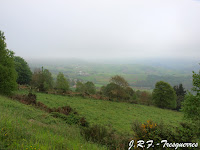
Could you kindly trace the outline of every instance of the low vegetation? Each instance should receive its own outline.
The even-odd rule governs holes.
[[[180,122],[181,122],[183,118],[183,114],[180,112],[164,109],[158,108],[154,106],[148,106],[123,102],[114,102],[106,100],[99,100],[87,98],[77,97],[79,96],[70,97],[72,96],[67,96],[51,94],[39,93],[35,93],[37,96],[37,101],[40,102],[44,103],[46,105],[50,108],[56,108],[60,107],[69,106],[73,108],[83,117],[92,125],[97,124],[110,127],[112,125],[113,129],[120,133],[130,133],[131,131],[131,125],[133,121],[133,120],[137,120],[142,123],[143,122],[147,122],[145,121],[151,119],[158,123],[163,121],[166,125],[167,124],[174,126],[178,126]],[[18,91],[17,94],[28,94],[28,91]]]
[[[46,150],[53,149],[51,150],[66,149],[72,149],[76,150],[85,149],[92,149],[97,150],[102,149],[107,149],[107,148],[99,145],[88,142],[82,137],[80,133],[80,129],[75,125],[67,125],[63,119],[53,117],[52,115],[44,111],[30,105],[25,105],[16,101],[11,100],[3,96],[0,96],[0,138],[0,149],[27,149]]]

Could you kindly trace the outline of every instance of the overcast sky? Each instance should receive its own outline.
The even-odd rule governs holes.
[[[12,50],[19,56],[26,58],[66,58],[70,57],[81,58],[127,58],[136,57],[140,58],[163,57],[175,57],[200,58],[200,0],[0,0],[0,30],[5,33],[8,48]]]

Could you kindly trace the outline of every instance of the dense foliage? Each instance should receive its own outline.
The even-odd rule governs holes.
[[[101,89],[101,92],[106,96],[113,100],[117,101],[121,101],[128,100],[132,99],[134,92],[132,89],[133,88],[128,87],[128,82],[122,77],[118,75],[111,77],[110,82],[110,83],[105,86],[104,85]]]
[[[152,95],[153,99],[155,105],[161,108],[167,108],[172,109],[176,108],[176,95],[174,89],[167,83],[163,81],[160,81],[156,83],[155,88],[153,91]]]
[[[182,106],[182,102],[184,101],[184,97],[186,93],[185,89],[184,89],[182,84],[179,84],[179,86],[175,86],[173,87],[176,93],[177,97],[177,103],[176,110],[180,110]]]
[[[22,85],[23,84],[29,84],[31,80],[32,73],[30,69],[30,68],[27,63],[22,57],[16,56],[14,58],[15,64],[15,68],[18,74],[17,81],[17,83]]]
[[[69,90],[69,84],[67,80],[64,76],[64,74],[60,72],[57,76],[56,84],[56,88],[61,92],[67,92],[65,91]]]
[[[16,81],[17,77],[17,74],[14,67],[14,52],[11,51],[6,48],[6,45],[4,33],[0,31],[0,94],[4,94],[8,95],[11,94],[12,91],[16,89],[17,85]]]
[[[189,92],[185,97],[185,98],[183,105],[183,109],[182,109],[184,113],[185,118],[192,120],[197,126],[198,131],[199,135],[200,138],[200,70],[199,73],[197,73],[193,72],[193,86],[194,84],[193,90],[194,94],[193,94]]]
[[[111,76],[110,82],[115,84],[121,87],[126,88],[128,86],[128,82],[121,76],[117,75],[112,77]]]
[[[185,122],[181,122],[180,125],[173,130],[171,129],[173,128],[168,125],[166,125],[162,122],[160,123],[156,123],[150,120],[147,120],[147,122],[140,124],[137,120],[133,122],[132,127],[133,130],[135,134],[134,137],[134,142],[136,142],[131,144],[136,144],[137,141],[142,139],[142,140],[146,142],[146,141],[153,140],[152,142],[155,144],[155,143],[159,143],[163,140],[167,140],[168,143],[190,143],[197,142],[197,136],[196,132],[195,127],[193,124]],[[155,147],[150,146],[146,143],[144,143],[145,147],[149,147],[146,149],[154,150],[155,148],[159,150],[168,149],[167,147],[163,148],[163,144],[158,145],[154,145]],[[178,149],[185,150],[191,149],[192,148],[182,147],[184,148],[179,147]]]
[[[76,87],[76,92],[84,93],[91,94],[95,94],[96,92],[96,88],[93,82],[87,81],[89,82],[84,83],[80,82],[77,82]]]
[[[36,69],[33,74],[32,77],[31,85],[38,90],[44,92],[44,91],[48,91],[49,89],[53,88],[53,79],[51,74],[48,69],[43,70],[43,66],[41,71],[41,69]]]

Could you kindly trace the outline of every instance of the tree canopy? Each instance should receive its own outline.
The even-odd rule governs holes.
[[[4,33],[0,31],[0,94],[4,94],[7,95],[11,94],[13,90],[15,90],[17,86],[16,80],[17,78],[17,74],[15,70],[14,63],[14,52],[7,49],[7,45],[6,45]]]
[[[48,69],[43,70],[43,66],[41,71],[41,69],[36,69],[33,74],[32,76],[31,85],[35,88],[36,88],[40,91],[47,91],[52,88],[53,88],[53,79],[51,74]]]
[[[87,81],[89,82],[84,83],[80,82],[77,82],[76,87],[76,91],[78,92],[91,94],[95,94],[96,92],[96,88],[93,82]]]
[[[134,91],[133,91],[131,87],[128,86],[128,82],[121,76],[117,75],[112,77],[111,76],[110,83],[106,85],[106,86],[101,88],[102,93],[110,98],[110,99],[120,101],[129,100],[133,98]]]
[[[56,88],[62,92],[67,92],[65,91],[69,90],[69,84],[66,78],[65,78],[63,73],[59,72],[59,74],[57,76],[56,84]]]
[[[27,63],[22,57],[16,56],[14,58],[15,64],[15,68],[18,74],[17,81],[18,84],[29,84],[31,80],[32,73],[30,69],[30,68]]]
[[[174,89],[170,86],[171,85],[163,81],[158,81],[160,82],[157,82],[154,89],[152,94],[153,100],[155,105],[161,108],[167,108],[172,109],[176,108],[176,95]]]
[[[121,76],[117,75],[112,77],[111,76],[110,82],[113,83],[114,83],[120,86],[121,87],[127,87],[128,86],[128,82]]]
[[[175,86],[173,87],[176,93],[177,97],[177,105],[176,110],[180,110],[182,106],[182,102],[184,101],[184,97],[186,93],[185,89],[184,89],[182,84],[177,85],[179,86]]]
[[[184,112],[184,116],[189,119],[196,123],[199,127],[200,127],[200,70],[199,73],[197,73],[193,72],[193,84],[194,86],[192,90],[193,90],[195,94],[193,94],[189,92],[188,93],[185,97],[185,99],[183,103],[183,106],[182,111]],[[200,128],[199,129],[199,135],[200,133]]]
[[[200,94],[200,70],[199,73],[195,73],[193,70],[193,89],[191,89],[195,92],[197,92],[197,95]]]

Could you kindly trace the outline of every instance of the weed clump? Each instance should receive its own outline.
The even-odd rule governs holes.
[[[52,112],[57,112],[61,113],[65,115],[69,115],[73,110],[70,106],[63,106],[65,107],[54,108],[53,107]]]

